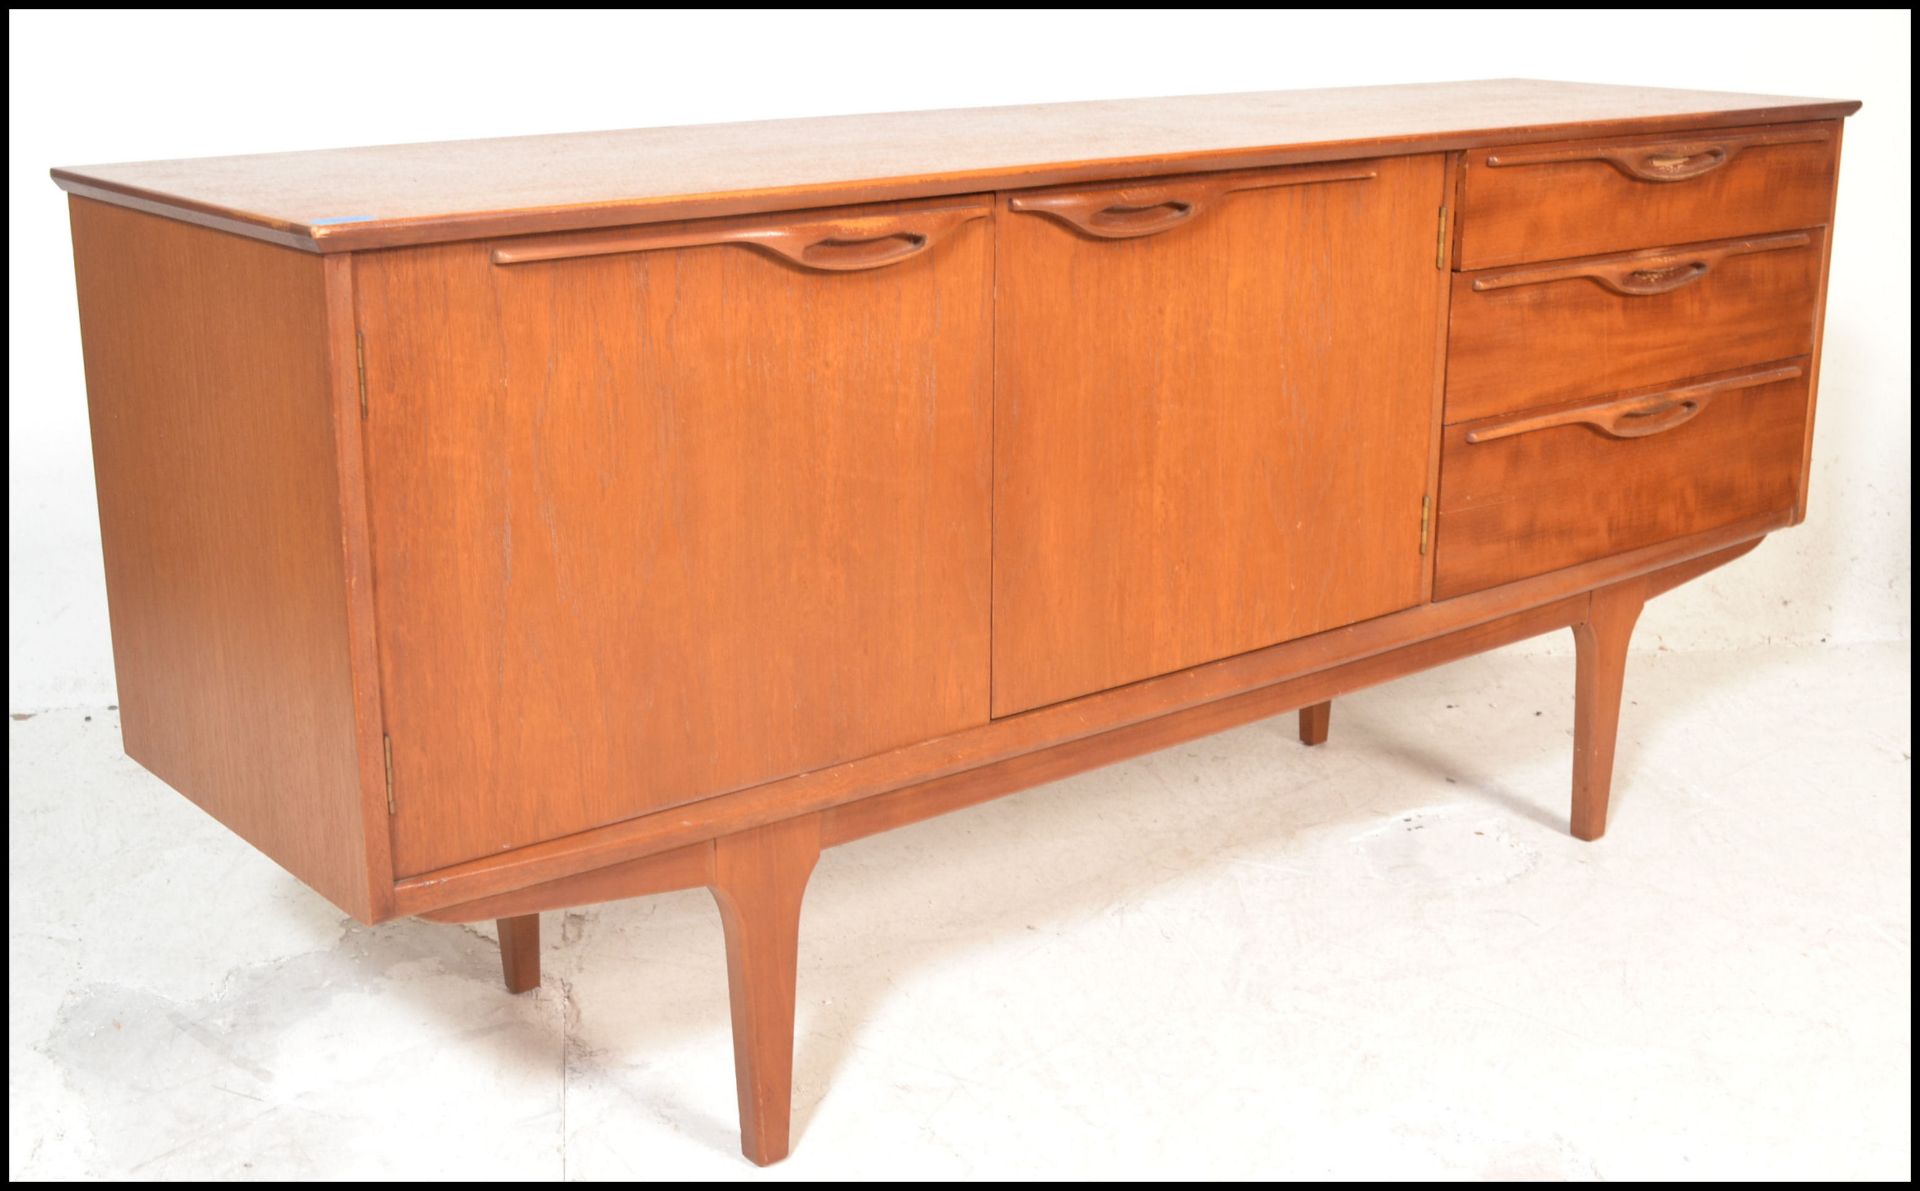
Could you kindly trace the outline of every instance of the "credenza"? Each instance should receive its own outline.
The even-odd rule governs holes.
[[[356,919],[496,920],[508,988],[537,986],[541,911],[708,886],[725,926],[743,1151],[758,1164],[786,1155],[802,894],[821,849],[1259,718],[1297,710],[1304,743],[1324,742],[1336,695],[1569,626],[1577,645],[1571,832],[1603,833],[1628,641],[1644,601],[1732,559],[1803,517],[1842,121],[1855,102],[1508,80],[810,119],[55,169],[69,200],[115,663],[126,753]]]

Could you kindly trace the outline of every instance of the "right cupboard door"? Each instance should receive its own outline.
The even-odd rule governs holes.
[[[1424,598],[1423,501],[1430,493],[1444,282],[1436,257],[1444,159],[1430,155],[1001,195],[997,252],[992,709],[1002,716],[1340,626],[1417,604]]]

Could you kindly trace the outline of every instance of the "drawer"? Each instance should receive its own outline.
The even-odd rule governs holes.
[[[1770,513],[1790,516],[1797,500],[1809,399],[1809,362],[1805,357],[1675,386],[1550,407],[1520,416],[1503,415],[1448,427],[1443,438],[1434,598],[1447,598]]]
[[[1838,123],[1811,123],[1648,137],[1577,141],[1475,150],[1468,154],[1461,208],[1461,240],[1455,266],[1463,270],[1753,235],[1828,224],[1837,162]]]
[[[1453,283],[1445,418],[1450,424],[1599,393],[1620,391],[1811,353],[1825,229],[1804,231],[1555,263],[1457,274]]]

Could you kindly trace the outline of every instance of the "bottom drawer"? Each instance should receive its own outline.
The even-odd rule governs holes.
[[[1808,404],[1808,360],[1802,358],[1670,386],[1471,421],[1447,427],[1443,447],[1436,538],[1435,598],[1447,598],[1774,512],[1789,513],[1797,501]]]

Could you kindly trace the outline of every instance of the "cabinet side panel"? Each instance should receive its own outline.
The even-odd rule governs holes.
[[[76,197],[71,213],[97,487],[124,744],[129,755],[337,905],[365,920],[374,916],[358,770],[322,261],[314,256]]]

